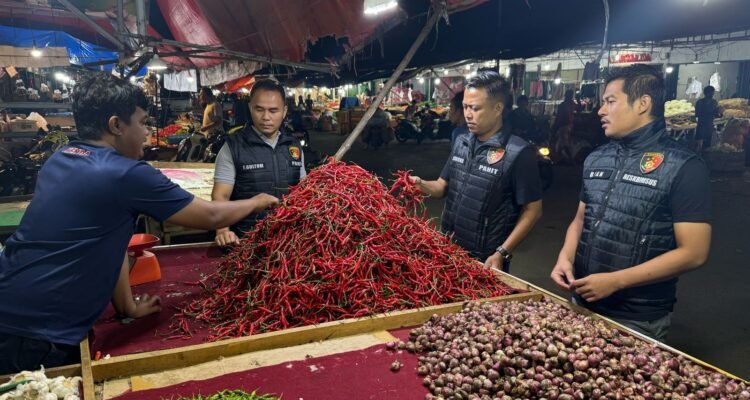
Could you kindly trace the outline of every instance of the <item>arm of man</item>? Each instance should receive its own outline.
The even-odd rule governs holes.
[[[112,303],[115,310],[118,314],[131,318],[139,318],[160,311],[160,298],[157,296],[142,295],[137,301],[133,298],[129,281],[130,265],[128,254],[126,254],[122,265],[121,270],[112,298]]]
[[[559,254],[556,264],[551,273],[551,278],[562,290],[571,290],[570,282],[575,281],[573,265],[578,244],[583,228],[586,204],[580,201],[576,215],[567,230],[563,246]]]
[[[636,266],[615,272],[595,274],[573,282],[572,286],[581,297],[590,302],[600,300],[619,290],[650,284],[670,279],[698,268],[705,263],[709,253],[711,238],[711,191],[708,170],[703,162],[696,158],[687,162],[679,172],[674,182],[670,193],[676,248],[659,256]]]
[[[518,156],[512,170],[511,182],[515,203],[523,205],[521,213],[514,229],[505,241],[497,244],[511,253],[525,238],[542,216],[542,199],[543,191],[534,149],[530,147],[525,147]],[[484,262],[487,267],[499,269],[503,263],[502,257],[499,252],[496,252]]]
[[[711,238],[711,226],[707,223],[678,223],[674,225],[677,248],[637,266],[614,272],[593,274],[581,279],[573,281],[572,286],[580,296],[588,302],[594,302],[608,297],[614,292],[628,288],[650,284],[674,278],[682,274],[696,269],[704,264],[708,256]]]
[[[212,201],[216,202],[229,201],[235,184],[236,172],[231,152],[229,145],[225,143],[220,150],[215,163],[214,184],[212,191]],[[226,226],[216,230],[215,241],[218,245],[223,246],[239,243],[239,239],[237,235]]]
[[[448,189],[449,171],[450,165],[449,167],[450,159],[444,166],[438,179],[431,181],[425,181],[417,176],[410,176],[409,178],[412,184],[416,185],[419,190],[426,195],[438,199],[444,198]]]
[[[202,125],[201,131],[205,131],[209,130],[222,123],[222,117],[219,113],[217,108],[213,103],[206,106],[208,109],[207,113],[209,120],[203,127]]]

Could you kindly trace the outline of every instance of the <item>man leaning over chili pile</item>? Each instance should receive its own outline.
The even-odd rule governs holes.
[[[411,177],[411,181],[425,194],[437,198],[448,197],[442,216],[442,230],[447,234],[453,234],[454,241],[488,266],[508,271],[513,251],[528,234],[542,215],[542,187],[534,150],[525,140],[511,134],[510,129],[504,129],[502,119],[503,111],[509,96],[509,86],[506,80],[494,71],[481,71],[467,82],[463,102],[464,114],[470,134],[459,136],[453,146],[452,152],[438,180],[425,181],[418,177]]]
[[[76,86],[72,107],[78,131],[82,141],[72,142],[49,158],[39,173],[35,194],[17,230],[6,243],[0,256],[0,374],[37,369],[42,365],[48,368],[78,362],[79,344],[102,313],[110,299],[118,313],[131,318],[138,318],[160,311],[158,296],[142,296],[137,302],[132,295],[129,282],[129,262],[126,250],[139,214],[147,214],[158,220],[193,228],[212,229],[234,223],[252,212],[259,212],[279,201],[275,197],[263,194],[247,200],[217,203],[204,201],[186,192],[148,164],[137,160],[143,156],[143,144],[147,136],[148,100],[141,89],[108,73],[101,72],[88,75]]]
[[[565,242],[551,276],[556,285],[572,292],[574,301],[596,312],[614,319],[635,330],[662,341],[666,338],[676,297],[677,276],[702,266],[708,257],[711,239],[711,200],[709,174],[702,160],[667,134],[664,118],[665,87],[661,72],[643,64],[612,70],[608,78],[599,115],[606,135],[612,141],[593,152],[584,163],[583,184],[577,213],[567,232]]]

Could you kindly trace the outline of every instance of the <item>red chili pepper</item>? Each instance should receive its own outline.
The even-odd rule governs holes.
[[[423,196],[410,182],[408,172],[400,170],[390,191],[373,175],[358,166],[332,161],[309,173],[254,230],[247,233],[239,246],[223,260],[218,269],[198,283],[205,289],[203,297],[183,306],[182,312],[176,315],[173,327],[185,337],[190,334],[188,320],[194,319],[212,326],[209,341],[392,311],[516,293],[433,227],[424,217]],[[422,216],[413,215],[421,208]]]

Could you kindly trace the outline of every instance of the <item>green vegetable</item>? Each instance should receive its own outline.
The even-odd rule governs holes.
[[[201,395],[190,397],[182,397],[173,400],[280,400],[280,398],[273,395],[265,394],[257,394],[255,390],[251,393],[248,393],[241,390],[224,390],[224,391],[208,396]]]
[[[16,387],[22,384],[29,382],[29,380],[20,380],[22,381],[8,383],[8,384],[0,386],[0,394],[6,393],[16,389]]]

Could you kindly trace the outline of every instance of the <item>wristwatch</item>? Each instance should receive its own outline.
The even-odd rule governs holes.
[[[514,256],[501,245],[496,250],[501,256],[505,261],[510,261],[512,258]]]

